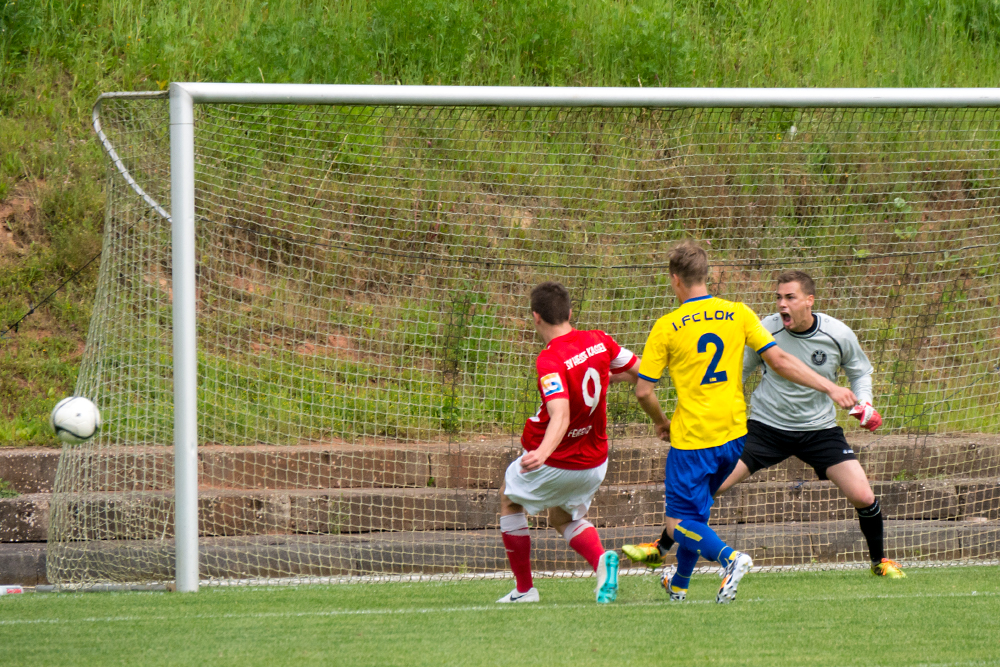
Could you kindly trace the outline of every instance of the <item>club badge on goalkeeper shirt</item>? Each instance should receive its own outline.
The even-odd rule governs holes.
[[[657,320],[646,342],[639,369],[639,377],[656,383],[667,368],[678,397],[677,405],[671,421],[671,446],[680,449],[700,449],[719,446],[746,434],[746,406],[743,394],[742,369],[744,348],[747,344],[760,353],[774,345],[774,340],[747,305],[706,295],[687,300],[678,308]]]

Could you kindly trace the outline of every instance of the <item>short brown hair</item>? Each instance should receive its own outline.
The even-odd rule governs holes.
[[[687,240],[674,247],[668,254],[670,274],[678,276],[687,288],[707,281],[708,273],[708,263],[707,254],[704,249],[693,240]]]
[[[535,286],[530,295],[531,310],[537,313],[547,323],[551,325],[557,325],[568,321],[570,315],[571,303],[568,290],[558,282],[548,281]]]
[[[815,284],[812,278],[806,273],[800,270],[788,270],[781,273],[777,278],[778,285],[794,282],[798,283],[804,294],[815,296]]]

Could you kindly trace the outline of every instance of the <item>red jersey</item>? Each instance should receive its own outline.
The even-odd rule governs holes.
[[[527,451],[533,451],[540,446],[550,419],[546,406],[548,401],[559,398],[569,400],[570,424],[562,441],[544,464],[556,468],[574,470],[596,468],[607,460],[607,433],[606,397],[610,374],[624,372],[635,364],[637,359],[630,351],[619,346],[609,335],[602,331],[581,331],[575,330],[553,339],[539,355],[536,361],[538,387],[542,402],[537,414],[526,421],[521,440],[522,447]]]

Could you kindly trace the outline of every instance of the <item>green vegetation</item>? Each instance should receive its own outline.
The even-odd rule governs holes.
[[[618,602],[599,608],[593,601],[593,579],[537,580],[543,602],[525,605],[497,605],[492,602],[510,589],[511,581],[310,586],[293,589],[204,589],[198,594],[144,593],[28,594],[0,598],[6,665],[139,663],[146,664],[296,664],[465,665],[595,665],[643,663],[669,652],[671,665],[912,665],[916,664],[997,665],[996,638],[1000,633],[1000,585],[993,567],[910,569],[906,580],[876,580],[864,570],[791,574],[750,574],[742,583],[738,600],[726,607],[711,603],[719,580],[713,575],[695,575],[687,603],[672,604],[665,601],[653,576],[621,577]]]
[[[995,249],[984,243],[957,253],[968,237],[995,235],[1000,177],[997,152],[967,139],[983,120],[980,111],[523,109],[261,108],[234,105],[199,108],[200,283],[201,425],[206,440],[230,444],[373,436],[416,441],[514,428],[535,409],[530,371],[534,337],[524,313],[523,293],[540,280],[559,278],[574,294],[576,324],[609,330],[624,344],[639,351],[653,319],[671,306],[661,260],[669,245],[688,233],[710,242],[718,269],[712,291],[769,309],[771,270],[780,263],[805,262],[821,282],[820,308],[855,326],[877,369],[875,395],[891,429],[988,432],[1000,426],[997,414],[975,409],[977,399],[995,394],[999,378],[986,374],[1000,346],[992,337],[1000,287],[995,280]],[[113,238],[130,240],[109,250],[108,263],[121,268],[106,282],[118,297],[101,311],[102,374],[82,373],[84,386],[128,398],[106,402],[110,440],[156,442],[171,414],[164,384],[170,303],[164,223],[135,215],[135,193],[117,187],[110,199]],[[104,104],[105,127],[116,146],[136,156],[162,156],[164,137],[132,127],[165,127],[163,102],[125,101]],[[646,423],[635,402],[622,390],[613,395],[611,415],[617,423]],[[891,229],[921,223],[905,240]],[[148,157],[132,163],[140,172],[156,166]],[[986,184],[973,194],[961,183],[975,179]],[[960,175],[944,174],[941,164],[960,165]]]
[[[471,0],[358,0],[344,3],[193,0],[178,3],[106,1],[0,0],[0,330],[15,321],[98,251],[103,227],[105,162],[89,125],[90,108],[100,91],[159,89],[174,80],[358,83],[661,86],[994,86],[1000,66],[1000,11],[991,0],[954,3],[943,0],[840,2],[743,0],[736,2],[625,2],[553,0],[484,3]],[[0,342],[0,445],[54,442],[44,423],[54,402],[72,392],[94,297],[96,264]],[[427,428],[459,429],[463,407],[454,392],[439,384],[422,394],[418,424],[401,423],[385,435],[412,437]],[[296,396],[269,395],[271,419],[284,424],[282,414],[310,404],[322,413],[326,364],[305,387],[282,389]],[[475,336],[476,321],[459,317],[448,332],[454,343],[473,347],[454,351],[450,362],[495,356],[497,342]],[[267,368],[257,386],[228,385],[226,362],[219,360],[207,370],[219,383],[217,408],[233,409],[233,401],[267,387]],[[904,201],[885,210],[899,241],[914,239],[917,213]],[[403,340],[386,342],[394,351],[420,345],[431,323],[416,314]],[[899,418],[918,416],[930,396],[899,398]],[[807,156],[828,179],[844,178],[825,154]],[[904,380],[915,372],[904,359],[889,377]],[[498,399],[487,410],[509,415],[510,404]],[[494,394],[524,392],[521,386],[497,386]],[[787,129],[786,120],[777,116],[764,125]],[[357,417],[350,411],[329,418],[349,422]],[[385,409],[362,400],[360,409]],[[269,376],[281,376],[281,366],[275,363]],[[972,421],[970,429],[997,427]],[[962,308],[960,300],[941,308]],[[366,315],[355,313],[358,327]],[[360,378],[363,369],[347,371]]]

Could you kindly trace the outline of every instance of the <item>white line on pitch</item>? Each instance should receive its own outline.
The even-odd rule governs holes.
[[[573,609],[595,608],[595,603],[574,603],[570,604],[501,604],[455,607],[384,609],[341,609],[299,612],[273,612],[242,614],[211,614],[185,615],[185,619],[215,620],[351,616],[374,615],[408,615],[483,612],[505,612],[513,609],[530,610]],[[790,603],[849,600],[853,601],[862,600],[938,598],[996,597],[1000,592],[985,591],[981,592],[974,591],[969,593],[930,593],[862,595],[849,597],[831,597],[749,598],[741,601],[745,603]],[[0,620],[0,626],[49,624],[136,622],[167,621],[177,620],[177,617],[151,616],[117,616],[99,618],[93,617],[77,619],[20,619]],[[706,599],[671,604],[665,600],[657,601],[623,602],[607,607],[611,609],[635,607],[667,607],[679,609],[692,604],[714,604],[714,600]]]

